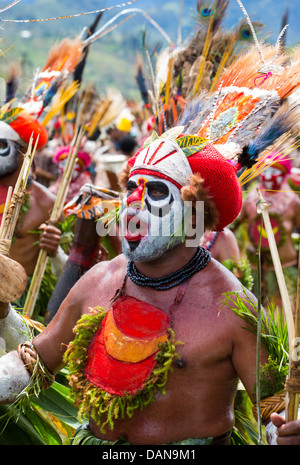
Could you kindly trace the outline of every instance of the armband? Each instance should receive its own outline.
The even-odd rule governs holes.
[[[40,358],[36,350],[33,345],[30,341],[27,341],[18,345],[18,353],[20,358],[24,364],[27,370],[31,377],[35,378],[39,383],[40,389],[47,389],[51,386],[55,379],[54,375],[47,369],[45,365]]]

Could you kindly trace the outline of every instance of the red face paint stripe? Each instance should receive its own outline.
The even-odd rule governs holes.
[[[127,199],[126,204],[128,206],[132,206],[132,208],[134,203],[143,207],[145,194],[146,184],[145,179],[140,179],[142,180],[138,180],[138,186],[134,191]]]
[[[174,185],[180,190],[182,187],[179,183],[173,180],[173,179],[154,169],[153,170],[148,168],[149,169],[143,168],[137,168],[136,170],[132,170],[130,173],[129,179],[136,174],[147,175],[155,176],[166,180],[171,182]]]
[[[161,162],[163,160],[167,158],[177,152],[178,151],[174,150],[173,151],[169,153],[163,157],[159,160],[157,160],[157,161],[153,163],[153,165],[157,165],[156,164]]]
[[[154,152],[149,161],[148,164],[150,164],[154,158],[157,153],[160,149],[164,143],[164,141],[162,141]]]
[[[150,145],[147,150],[144,158],[143,163],[144,165],[146,163],[146,159],[148,155],[150,147]]]

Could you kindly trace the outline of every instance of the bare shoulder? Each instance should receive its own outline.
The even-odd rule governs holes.
[[[38,203],[42,203],[41,204],[46,202],[47,205],[53,205],[55,201],[56,196],[49,191],[45,186],[41,184],[36,181],[32,181],[30,188],[31,195],[34,195]]]
[[[114,282],[117,276],[124,271],[127,264],[127,261],[124,255],[121,254],[113,259],[99,262],[86,272],[81,280],[93,282],[98,280],[100,278],[102,282]]]
[[[218,290],[218,292],[227,292],[238,291],[244,289],[241,283],[231,271],[230,271],[218,261],[212,258],[205,269],[200,272],[196,274],[194,279],[200,283],[208,288]]]
[[[111,300],[122,284],[126,273],[126,266],[127,262],[124,255],[120,255],[111,260],[98,263],[86,272],[70,291],[69,297],[74,299],[79,304],[81,309],[81,313],[87,313],[89,309],[98,306],[100,306],[108,309]]]
[[[218,233],[218,239],[222,239],[221,238],[225,240],[230,239],[234,239],[235,241],[235,236],[233,232],[228,228],[224,228],[224,230]]]
[[[210,312],[217,316],[232,315],[233,319],[235,319],[234,315],[229,306],[224,304],[229,295],[229,293],[234,301],[236,293],[237,293],[247,300],[252,300],[254,310],[256,305],[256,299],[249,290],[245,289],[241,283],[233,273],[216,260],[212,258],[210,262],[206,268],[195,275],[192,281],[194,299],[202,302],[206,302]]]

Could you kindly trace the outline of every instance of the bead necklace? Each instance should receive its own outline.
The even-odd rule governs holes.
[[[148,277],[139,272],[132,261],[128,263],[127,268],[127,272],[132,282],[140,286],[145,286],[153,288],[157,290],[167,290],[173,287],[177,286],[185,280],[189,278],[196,273],[206,267],[209,262],[211,258],[211,254],[206,250],[203,247],[199,246],[196,253],[190,261],[180,269],[175,271],[168,275],[163,276],[159,278],[154,278]]]
[[[200,244],[203,247],[207,250],[209,251],[212,247],[218,235],[218,231],[213,231],[215,232],[208,231],[210,232],[205,232],[201,239]]]

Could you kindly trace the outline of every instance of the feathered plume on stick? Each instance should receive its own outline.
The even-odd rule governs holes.
[[[80,38],[73,39],[65,38],[59,43],[54,45],[49,52],[47,59],[42,71],[38,72],[32,86],[28,91],[22,100],[21,106],[30,113],[39,117],[43,111],[51,102],[59,88],[82,59],[83,45]]]
[[[144,74],[142,59],[140,55],[138,53],[137,58],[137,63],[136,80],[138,87],[140,91],[141,97],[146,106],[149,102],[149,98],[148,91]]]
[[[5,7],[1,9],[0,8],[0,13],[1,13],[9,9],[14,6],[22,0],[15,0],[9,4]]]
[[[288,5],[283,15],[282,21],[282,25],[281,30],[283,31],[286,26],[288,23],[289,12],[289,8]],[[286,45],[286,36],[285,34],[282,38],[281,42],[281,46],[283,49]]]
[[[79,88],[79,84],[74,81],[68,84],[66,82],[58,91],[52,100],[51,105],[48,109],[46,115],[43,120],[42,123],[43,126],[46,126],[51,119],[63,110],[68,101],[72,99],[73,96],[77,93]]]
[[[18,86],[20,74],[20,63],[14,62],[12,62],[9,67],[9,72],[8,77],[6,83],[6,103],[11,102],[15,97]]]
[[[90,45],[91,44],[88,44],[84,46],[82,53],[82,58],[79,63],[75,66],[73,73],[73,78],[75,82],[81,83],[83,75],[84,67],[85,67],[89,51]],[[83,41],[92,35],[95,31],[103,15],[103,12],[98,13],[98,14],[90,27],[86,29],[82,35],[82,39]]]

